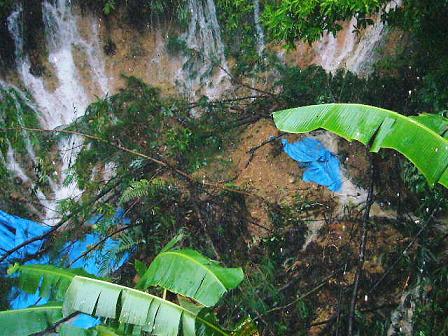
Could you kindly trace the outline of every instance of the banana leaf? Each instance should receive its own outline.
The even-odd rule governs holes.
[[[44,305],[31,307],[25,309],[1,311],[0,314],[0,334],[2,335],[15,336],[13,335],[23,336],[42,331],[55,324],[58,320],[62,319],[62,303],[49,303]]]
[[[410,116],[411,119],[413,119],[429,128],[440,135],[445,138],[448,138],[448,118],[446,118],[439,114],[435,114],[423,113],[417,116]]]
[[[136,330],[140,330],[151,335],[166,336],[174,336],[178,335],[191,336],[197,335],[206,336],[224,336],[229,334],[216,325],[207,318],[201,315],[201,312],[186,306],[181,306],[157,296],[133,289],[96,279],[76,276],[72,281],[67,291],[62,313],[66,316],[76,311],[104,318],[116,319],[120,322],[137,326]],[[195,330],[183,327],[184,320],[190,327],[192,318],[195,322]]]
[[[22,265],[16,264],[8,269],[8,274],[18,274],[19,278],[18,287],[29,293],[35,293],[38,289],[40,297],[51,298],[58,301],[63,301],[64,295],[72,280],[77,275],[93,277],[82,269],[64,269],[48,265]]]
[[[99,325],[93,328],[87,329],[80,328],[69,324],[65,322],[58,331],[60,336],[120,336],[121,334],[116,333],[114,329],[104,326]]]
[[[359,104],[324,104],[296,108],[275,112],[274,119],[276,126],[282,131],[292,133],[305,133],[321,128],[332,132],[350,141],[356,140],[370,147],[370,151],[377,152],[382,148],[388,148],[396,150],[409,159],[420,171],[426,178],[429,184],[433,187],[437,182],[448,188],[448,141],[433,130],[427,127],[421,119],[410,118],[385,109]]]
[[[160,253],[154,260],[139,282],[137,288],[146,289],[151,286],[160,286],[172,292],[191,298],[205,306],[210,307],[216,305],[220,298],[230,290],[236,288],[244,278],[244,274],[241,268],[228,268],[222,267],[219,263],[208,258],[196,251],[191,249],[184,249],[180,250],[168,250]]]

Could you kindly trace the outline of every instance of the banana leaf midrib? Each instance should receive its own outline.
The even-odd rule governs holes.
[[[89,278],[81,276],[75,276],[75,278],[83,279],[87,279],[88,281],[97,282],[101,284],[111,286],[121,290],[124,290],[136,293],[137,294],[146,296],[151,299],[156,300],[164,304],[169,305],[173,307],[182,311],[182,312],[187,314],[198,320],[202,323],[206,325],[210,328],[218,332],[224,336],[230,336],[218,328],[216,326],[201,318],[196,314],[185,308],[172,302],[151,294],[134,289],[124,286],[116,284],[112,284],[108,282],[96,279]]]
[[[221,280],[215,275],[213,271],[204,264],[201,263],[197,261],[193,258],[181,253],[174,251],[167,251],[162,253],[161,253],[155,258],[158,258],[168,254],[175,255],[189,260],[193,263],[198,265],[203,268],[216,279],[219,284],[223,289],[227,291],[227,289],[223,284]],[[173,291],[177,294],[182,294],[180,293],[176,293],[174,289]]]
[[[279,130],[291,133],[304,133],[319,129],[325,129],[349,141],[356,140],[369,147],[370,151],[376,152],[381,148],[387,148],[395,150],[402,154],[414,164],[427,179],[429,184],[433,186],[438,183],[448,188],[448,163],[441,157],[437,159],[437,167],[432,169],[414,153],[407,151],[399,141],[395,144],[391,141],[387,144],[381,139],[379,144],[375,145],[377,138],[377,134],[372,134],[369,138],[365,137],[358,137],[362,134],[368,135],[368,133],[361,133],[357,132],[355,136],[351,131],[344,131],[348,127],[353,129],[353,125],[349,126],[350,120],[344,120],[345,112],[349,115],[354,113],[355,111],[359,112],[361,118],[369,118],[369,114],[373,114],[373,118],[379,118],[378,121],[382,120],[379,124],[379,131],[386,121],[391,119],[396,126],[403,128],[403,126],[413,129],[413,134],[424,134],[436,144],[435,151],[442,150],[442,152],[448,153],[448,140],[429,127],[415,118],[405,116],[393,111],[378,107],[363,104],[349,103],[333,103],[331,104],[324,104],[310,105],[292,108],[279,111],[273,113],[275,123]],[[312,113],[319,119],[314,120],[307,117],[307,113]],[[362,120],[356,119],[354,125],[362,127]],[[386,132],[382,137],[388,137]]]
[[[315,107],[330,106],[345,106],[362,107],[371,109],[375,109],[392,115],[396,118],[401,120],[404,122],[409,122],[414,124],[419,127],[424,129],[433,135],[442,139],[448,146],[448,140],[441,136],[436,132],[423,124],[412,118],[409,118],[398,113],[393,111],[378,107],[363,104],[351,103],[343,104],[335,103],[330,104],[321,104],[307,105],[302,107],[312,107],[317,106]],[[274,112],[273,115],[283,112],[296,110],[301,107],[295,107],[297,108],[292,108],[280,111]],[[301,132],[295,132],[298,133],[303,133]]]
[[[44,273],[54,275],[58,277],[63,277],[70,280],[76,275],[64,272],[59,272],[55,270],[52,270],[44,268],[39,268],[30,266],[22,265],[19,269],[18,271],[21,272],[26,271],[30,271],[30,270],[39,274],[40,274]],[[42,274],[41,277],[43,276]]]
[[[51,310],[61,310],[62,308],[62,304],[58,305],[46,305],[30,307],[22,309],[14,310],[12,310],[0,311],[1,314],[14,314],[31,311],[36,311],[42,310],[46,311]]]

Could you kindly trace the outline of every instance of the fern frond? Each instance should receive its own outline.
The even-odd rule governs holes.
[[[137,181],[133,181],[130,185],[123,193],[120,199],[120,203],[126,203],[134,200],[139,199],[146,197],[154,197],[162,193],[165,193],[174,189],[172,185],[167,180],[160,178],[155,178],[151,180],[144,179]]]

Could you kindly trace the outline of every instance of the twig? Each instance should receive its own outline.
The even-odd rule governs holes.
[[[54,226],[48,231],[38,236],[29,239],[9,250],[0,257],[0,263],[1,263],[14,253],[19,250],[28,245],[37,241],[40,241],[45,239],[51,235],[55,232],[62,226],[66,223],[75,215],[81,211],[81,209],[79,209],[71,214]],[[112,186],[100,192],[90,204],[91,205],[93,204],[105,195],[116,187],[120,182],[120,180]]]
[[[293,305],[299,301],[302,300],[307,297],[314,293],[327,284],[327,281],[334,277],[336,274],[342,270],[342,268],[333,272],[322,280],[319,284],[304,294],[298,297],[291,302],[286,305],[280,307],[276,307],[271,309],[267,311],[263,314],[261,315],[266,315],[273,312],[286,309]]]
[[[130,225],[124,226],[118,229],[107,235],[100,240],[79,256],[72,261],[70,263],[68,267],[70,267],[79,260],[83,258],[94,250],[108,239],[112,237],[117,234],[135,227],[142,225],[144,223],[137,223]]]
[[[216,100],[208,102],[208,105],[216,105],[229,103],[238,102],[236,101],[250,100],[263,98],[267,98],[267,95],[253,95],[249,96],[239,97],[228,99]],[[189,107],[192,108],[202,105],[199,101],[189,103]]]
[[[249,223],[262,229],[269,232],[274,233],[275,231],[260,224],[253,220],[248,220]]]
[[[369,153],[370,169],[370,182],[368,192],[367,200],[362,222],[362,234],[360,246],[359,259],[355,277],[351,301],[349,314],[348,325],[348,336],[353,336],[353,328],[355,311],[359,284],[365,258],[366,242],[367,241],[368,223],[370,214],[370,210],[373,203],[374,181],[374,172],[375,172],[373,159],[372,154]]]
[[[195,198],[193,194],[193,186],[191,186],[191,194],[192,200],[191,198],[193,208],[195,211],[198,218],[198,220],[201,225],[203,229],[204,234],[209,242],[212,249],[218,261],[222,259],[220,254],[216,248],[212,239],[208,232],[206,223],[202,215],[201,211]]]
[[[218,62],[216,62],[202,53],[198,50],[194,49],[191,49],[198,53],[202,54],[204,58],[208,59],[211,63],[217,66],[228,75],[231,80],[232,81],[237,84],[243,87],[245,87],[253,91],[259,92],[265,95],[267,95],[275,99],[277,99],[277,97],[274,93],[257,88],[245,83],[241,80],[235,77],[224,67]]]
[[[386,308],[393,308],[399,305],[397,304],[399,303],[392,303],[388,304],[385,304],[378,306],[370,308],[361,309],[360,312],[365,313],[373,312],[379,310]],[[335,320],[336,319],[336,315],[333,315],[333,316],[326,320],[321,321],[310,324],[311,327],[316,326],[327,324]]]
[[[44,330],[36,333],[31,334],[30,336],[42,336],[46,335],[50,333],[54,333],[59,326],[64,323],[75,317],[81,313],[79,312],[75,312],[67,316],[56,322],[56,323]]]
[[[24,127],[19,127],[15,128],[0,128],[0,131],[4,132],[10,130],[25,130],[38,132],[57,133],[62,133],[81,136],[91,140],[97,141],[108,145],[117,149],[142,158],[167,168],[176,174],[184,178],[188,181],[193,183],[200,184],[210,187],[216,188],[239,194],[249,195],[249,193],[239,190],[227,187],[223,185],[204,181],[200,182],[197,181],[190,175],[162,160],[151,157],[147,155],[128,148],[121,145],[121,144],[112,142],[106,139],[76,131],[69,130],[49,129],[44,129]]]
[[[380,279],[375,283],[369,291],[368,294],[369,295],[374,292],[377,288],[384,280],[406,254],[407,252],[413,245],[418,239],[420,236],[430,224],[433,218],[436,213],[439,206],[438,204],[432,211],[422,227],[420,229],[414,237],[404,249],[400,254],[398,258],[394,261],[384,273]]]
[[[264,141],[260,144],[249,149],[247,152],[250,156],[247,162],[246,163],[245,168],[247,168],[253,159],[254,156],[256,151],[267,144],[271,143],[275,141],[285,135],[287,133],[282,132],[277,136],[273,136],[268,139]]]

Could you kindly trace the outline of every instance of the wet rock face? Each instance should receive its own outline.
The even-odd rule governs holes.
[[[14,42],[10,35],[7,26],[7,22],[5,17],[4,19],[0,21],[0,75],[2,75],[5,71],[14,67]]]
[[[24,52],[33,55],[30,57],[31,65],[30,71],[34,74],[38,76],[42,75],[43,69],[43,59],[46,53],[45,46],[44,24],[42,8],[42,1],[24,1],[23,6],[23,26]]]
[[[68,0],[25,1],[22,9],[17,8],[7,23],[9,51],[16,49],[15,59],[17,78],[13,83],[29,92],[38,110],[42,126],[52,128],[67,124],[84,114],[85,110],[96,98],[117,92],[123,85],[122,75],[135,76],[152,85],[159,87],[166,94],[182,94],[192,101],[204,94],[214,99],[232,91],[228,73],[232,68],[227,61],[214,1],[189,0],[184,2],[191,14],[189,23],[183,29],[174,21],[154,20],[138,29],[130,23],[125,11],[121,10],[105,18],[101,11],[83,10]],[[314,46],[299,46],[296,52],[286,56],[285,61],[292,65],[323,64],[328,71],[346,66],[351,52],[359,50],[357,60],[361,62],[368,54],[363,52],[369,46],[381,39],[385,30],[380,26],[361,36],[352,33],[352,22],[344,24],[344,29],[335,37],[326,36]],[[166,50],[170,33],[185,41],[179,53],[172,55]],[[279,191],[279,199],[287,197],[281,193],[294,185],[298,177],[287,175],[275,184],[284,188]],[[263,30],[259,23],[259,14],[255,10],[254,19],[257,29],[259,52],[261,56],[265,45]],[[251,177],[252,165],[245,172],[248,178],[244,182],[263,181],[255,169]],[[275,81],[275,74],[271,73],[272,81],[268,80],[262,86]],[[75,157],[66,159],[67,163],[75,161],[76,153],[72,153]],[[266,214],[259,214],[260,220],[267,221]],[[6,48],[2,42],[0,51]],[[272,162],[262,162],[268,166]],[[14,40],[15,48],[11,45]],[[267,192],[268,197],[273,194]]]

